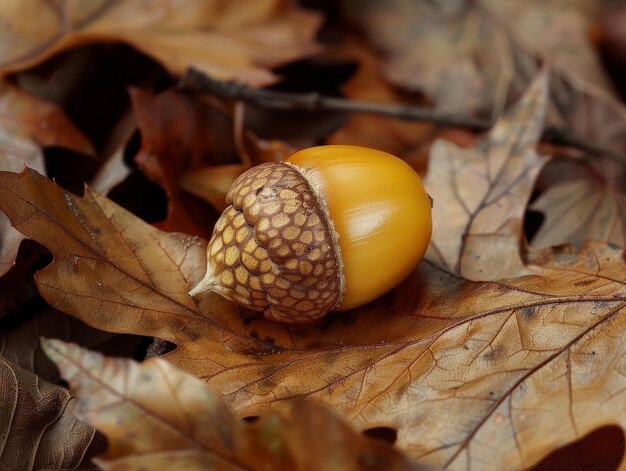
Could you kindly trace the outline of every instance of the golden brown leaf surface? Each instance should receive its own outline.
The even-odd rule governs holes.
[[[62,50],[94,42],[124,42],[153,57],[175,74],[181,74],[191,65],[219,79],[234,79],[261,86],[274,80],[274,76],[267,68],[319,51],[313,41],[320,19],[317,15],[297,8],[291,2],[283,0],[249,0],[234,2],[226,0],[206,0],[194,2],[183,0],[99,0],[87,2],[53,2],[42,0],[6,0],[0,6],[0,17],[10,26],[2,29],[0,36],[0,68],[3,72],[21,70],[39,63]]]
[[[385,58],[384,73],[388,80],[402,88],[424,92],[443,110],[481,115],[491,118],[497,118],[509,103],[519,97],[539,68],[539,60],[552,66],[550,123],[570,127],[587,138],[622,153],[626,147],[623,137],[626,129],[626,108],[616,99],[593,44],[588,40],[588,34],[600,5],[590,0],[534,0],[521,2],[516,0],[457,0],[442,2],[394,0],[358,2],[343,0],[343,12],[364,31],[371,42],[381,50]]]
[[[83,199],[69,194],[34,172],[20,174],[0,173],[0,207],[8,213],[17,228],[49,247],[56,259],[37,277],[41,293],[49,303],[102,329],[157,336],[178,344],[165,358],[218,388],[239,415],[254,415],[287,407],[306,397],[315,397],[334,406],[359,430],[383,426],[397,430],[397,445],[411,456],[450,469],[521,469],[532,465],[552,451],[606,424],[623,425],[626,383],[622,370],[626,273],[621,249],[602,242],[586,243],[578,255],[564,250],[535,254],[530,265],[522,266],[523,275],[483,282],[469,281],[442,264],[425,261],[403,285],[374,303],[357,310],[332,315],[314,325],[296,327],[273,324],[262,319],[251,319],[215,296],[200,297],[198,306],[185,293],[204,273],[204,241],[158,231],[97,194],[88,191]],[[511,155],[511,161],[531,152],[541,106],[541,77],[514,114],[495,127],[489,138],[503,144],[500,152]],[[446,169],[456,169],[459,185],[472,185],[480,165],[460,165],[467,156],[454,152]],[[510,205],[513,225],[506,236],[514,239],[519,226],[519,205],[525,205],[532,185],[526,184],[517,189]],[[435,244],[446,238],[461,239],[460,227],[452,226],[446,234],[435,233]],[[491,244],[476,245],[489,257],[495,250]],[[464,264],[471,271],[476,259],[469,256]],[[489,159],[489,153],[475,151],[475,158]],[[454,199],[451,195],[440,195],[441,204]]]
[[[101,440],[94,440],[96,432],[94,428],[80,421],[67,412],[74,400],[67,390],[47,382],[36,375],[0,357],[0,468],[5,469],[25,470],[56,469],[72,469],[93,468],[84,459],[103,449]]]
[[[44,172],[44,166],[41,146],[61,146],[90,155],[94,151],[91,145],[67,118],[61,109],[54,105],[35,98],[4,82],[0,82],[0,170],[19,172],[26,166]],[[23,235],[11,228],[8,220],[4,214],[0,213],[0,276],[6,273],[13,266]]]
[[[175,469],[320,470],[324,469],[359,470],[365,469],[424,470],[431,468],[414,463],[386,444],[360,436],[326,407],[314,402],[302,402],[290,418],[285,419],[275,415],[266,418],[259,423],[248,425],[236,419],[218,394],[201,381],[161,359],[152,359],[140,364],[127,359],[110,358],[57,340],[45,340],[42,347],[55,362],[78,396],[77,414],[107,434],[108,448],[105,454],[95,460],[103,469]]]

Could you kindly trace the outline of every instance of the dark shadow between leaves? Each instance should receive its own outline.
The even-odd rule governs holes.
[[[382,427],[375,427],[367,429],[362,431],[362,434],[368,437],[385,442],[391,445],[394,445],[397,439],[397,431],[390,427],[380,426]]]
[[[551,453],[528,471],[585,471],[589,470],[608,471],[617,470],[623,457],[625,437],[623,430],[619,426],[612,425],[599,428],[577,441],[556,450]]]

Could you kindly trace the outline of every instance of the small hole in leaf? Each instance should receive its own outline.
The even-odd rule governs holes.
[[[259,416],[246,416],[248,417],[244,417],[243,420],[244,421],[248,423],[253,423],[257,422],[260,418]]]
[[[524,230],[526,237],[528,241],[532,241],[533,237],[536,235],[544,221],[544,214],[538,211],[528,210],[526,213],[524,221]]]
[[[620,427],[612,425],[599,428],[577,441],[553,451],[529,471],[540,471],[591,470],[613,471],[618,469],[624,453],[624,433]]]
[[[395,429],[388,427],[375,427],[373,428],[367,429],[362,432],[364,435],[374,439],[383,441],[388,443],[392,445],[396,442],[397,438],[397,433]]]

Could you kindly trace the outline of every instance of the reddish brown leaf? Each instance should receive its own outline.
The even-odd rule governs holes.
[[[206,161],[220,163],[233,158],[235,150],[232,140],[227,137],[232,134],[232,125],[225,113],[192,97],[176,91],[168,91],[156,97],[137,89],[132,89],[131,94],[134,115],[142,136],[142,147],[135,160],[144,173],[159,185],[165,189],[168,197],[168,218],[158,226],[163,229],[183,231],[208,237],[212,229],[213,215],[182,191],[179,182],[182,173],[202,166]]]
[[[174,73],[181,74],[191,65],[219,78],[240,80],[255,85],[267,84],[275,78],[267,68],[319,51],[312,41],[321,19],[317,15],[298,9],[290,2],[282,0],[232,2],[221,0],[204,0],[192,2],[184,0],[135,0],[84,2],[50,2],[43,0],[9,0],[0,5],[0,15],[10,26],[2,29],[0,36],[0,63],[3,71],[16,71],[39,63],[62,50],[87,43],[116,41],[127,43],[153,57]]]
[[[0,170],[19,172],[26,166],[43,172],[44,166],[41,146],[63,146],[87,154],[93,153],[93,148],[83,135],[76,129],[57,106],[35,98],[17,89],[5,82],[0,82]],[[0,212],[0,276],[6,273],[14,264],[18,249],[23,237],[20,233],[12,229],[6,216]]]
[[[105,469],[245,469],[254,470],[277,469],[311,470],[334,469],[351,470],[374,469],[405,470],[423,470],[431,468],[410,461],[388,445],[365,438],[356,433],[327,408],[313,402],[302,403],[288,420],[274,415],[257,424],[248,425],[235,419],[219,395],[202,382],[160,359],[152,359],[140,364],[124,359],[109,358],[57,340],[45,340],[43,346],[45,351],[57,364],[78,395],[78,415],[104,432],[108,439],[108,450],[96,462]]]
[[[133,109],[142,137],[142,147],[135,160],[145,174],[166,190],[168,197],[168,219],[157,225],[160,229],[187,232],[208,237],[211,232],[214,215],[186,192],[193,194],[210,203],[221,212],[225,207],[225,195],[237,176],[252,165],[269,160],[279,160],[287,155],[291,149],[279,141],[265,141],[244,130],[223,106],[218,103],[193,97],[178,91],[171,90],[155,96],[135,88],[131,93]]]

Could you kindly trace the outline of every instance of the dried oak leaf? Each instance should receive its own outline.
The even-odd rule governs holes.
[[[5,82],[0,82],[0,170],[20,172],[26,165],[43,173],[44,165],[41,146],[60,146],[91,155],[94,151],[92,146],[67,118],[60,108],[55,105],[36,98],[25,93]],[[18,249],[23,237],[20,233],[12,229],[5,215],[0,212],[0,276],[6,273],[14,264]]]
[[[545,70],[535,80],[517,106],[497,122],[486,137],[480,140],[471,148],[463,149],[448,141],[435,141],[431,151],[431,161],[425,185],[433,201],[433,234],[428,256],[449,271],[472,280],[490,280],[520,275],[525,271],[520,248],[525,210],[536,178],[547,159],[539,155],[535,150],[544,125],[549,75]]]
[[[91,426],[73,417],[68,411],[75,401],[66,389],[49,383],[36,375],[0,357],[0,469],[32,470],[51,469],[94,469],[88,461],[91,456],[101,451],[104,447],[104,441],[96,435],[96,430]]]
[[[107,452],[93,460],[104,469],[182,469],[313,470],[332,469],[351,470],[376,469],[403,470],[425,470],[431,467],[413,462],[387,444],[360,436],[334,414],[330,409],[315,402],[302,402],[289,419],[274,415],[250,425],[236,419],[218,394],[201,381],[157,357],[140,364],[128,359],[112,358],[57,340],[43,340],[43,348],[58,366],[78,397],[77,415],[106,434],[108,441]]]
[[[397,431],[397,445],[410,456],[449,469],[520,469],[533,465],[557,447],[563,446],[606,424],[623,426],[626,380],[623,374],[626,282],[622,250],[604,242],[587,242],[578,255],[562,250],[537,253],[516,272],[509,267],[506,278],[480,282],[466,280],[435,257],[425,261],[405,283],[388,295],[360,309],[332,315],[313,325],[285,326],[247,317],[218,297],[209,294],[195,302],[185,294],[204,273],[204,241],[179,234],[166,234],[144,223],[105,198],[87,190],[85,198],[77,198],[31,170],[20,174],[0,173],[0,204],[17,228],[51,249],[55,261],[36,277],[42,295],[51,304],[103,330],[156,336],[178,344],[165,358],[216,387],[240,416],[257,415],[288,407],[306,397],[314,397],[334,406],[359,430],[388,426]],[[529,153],[545,97],[545,76],[541,76],[505,126],[498,126],[476,149],[501,141],[503,153],[512,153],[512,162]],[[456,154],[445,166],[464,189],[488,178],[489,165],[459,165],[467,156]],[[525,205],[532,185],[515,183],[498,203]],[[435,232],[434,243],[480,235],[452,225],[447,233]],[[502,235],[521,242],[518,207],[511,204],[510,229]],[[520,248],[511,243],[494,247],[484,243],[482,255],[491,257],[495,250],[507,250],[510,256],[519,258]],[[533,173],[518,162],[519,180],[533,180]],[[468,256],[462,268],[471,272],[478,259]],[[442,205],[455,200],[453,195],[440,195]],[[493,179],[494,189],[507,180]],[[517,144],[507,147],[511,134]],[[485,163],[494,157],[483,152]]]
[[[591,0],[533,0],[524,2],[505,0],[458,0],[443,2],[396,0],[358,2],[343,0],[343,14],[359,25],[387,59],[384,68],[385,76],[398,87],[425,92],[441,109],[497,117],[512,100],[519,96],[538,70],[540,60],[552,66],[550,123],[574,129],[581,135],[619,152],[625,151],[626,108],[616,99],[597,52],[588,38],[588,32],[597,15],[599,4]]]
[[[217,78],[241,80],[253,85],[263,85],[273,81],[274,77],[269,68],[319,51],[313,40],[321,19],[317,14],[299,9],[288,0],[249,0],[234,2],[226,0],[124,0],[120,1],[102,0],[87,2],[51,2],[43,0],[9,0],[0,4],[0,18],[9,25],[0,32],[0,68],[3,72],[21,70],[32,66],[63,50],[88,43],[117,41],[127,43],[156,59],[174,73],[181,74],[191,65]]]

